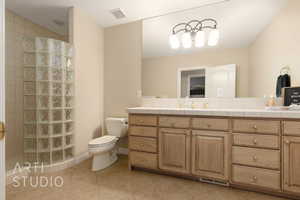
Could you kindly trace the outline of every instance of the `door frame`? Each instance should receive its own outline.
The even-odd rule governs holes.
[[[5,49],[5,0],[0,0],[0,121],[5,121],[5,59],[5,53],[4,55]],[[4,139],[0,141],[0,200],[5,200],[5,181],[6,177],[5,168],[5,139]]]

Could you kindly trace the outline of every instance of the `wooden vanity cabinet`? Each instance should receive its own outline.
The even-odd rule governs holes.
[[[229,162],[230,158],[229,157],[230,151],[229,138],[229,134],[225,132],[192,130],[192,151],[191,155],[192,165],[192,174],[197,176],[210,178],[220,180],[225,180],[225,181],[229,179]]]
[[[178,129],[164,128],[160,128],[159,131],[159,169],[166,170],[172,172],[176,172],[184,174],[190,174],[190,147],[191,131],[186,129]]]
[[[283,152],[283,190],[286,192],[291,193],[295,193],[299,195],[300,195],[300,122],[292,121],[284,121],[283,124],[283,134],[284,134],[282,142]]]
[[[218,181],[231,184],[229,186],[243,188],[291,197],[300,197],[300,120],[290,120],[250,118],[235,118],[184,116],[175,116],[130,114],[129,119],[129,166],[144,168],[166,173],[184,175],[191,177],[214,181]]]

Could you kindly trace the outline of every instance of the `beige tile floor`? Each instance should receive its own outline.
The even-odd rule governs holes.
[[[48,177],[62,176],[64,180],[64,186],[60,188],[37,188],[27,187],[15,188],[11,185],[7,186],[7,200],[94,200],[203,200],[284,200],[281,198],[275,197],[252,192],[243,191],[215,185],[202,183],[194,181],[168,176],[139,171],[129,171],[127,167],[127,157],[122,156],[116,164],[102,171],[94,173],[90,171],[91,160],[86,161],[76,166],[59,172],[47,174]]]

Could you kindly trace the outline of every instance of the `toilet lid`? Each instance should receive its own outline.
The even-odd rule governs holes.
[[[95,139],[91,141],[90,140],[89,147],[91,147],[100,146],[115,142],[117,138],[118,137],[114,136],[106,135],[107,136],[103,136]]]

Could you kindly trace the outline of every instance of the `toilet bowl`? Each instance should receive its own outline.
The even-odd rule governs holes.
[[[125,118],[108,118],[104,121],[106,122],[107,131],[108,135],[103,136],[92,140],[93,141],[90,141],[88,146],[90,154],[93,156],[92,171],[97,171],[105,168],[111,165],[115,162],[116,162],[118,158],[117,155],[117,146],[116,144],[119,139],[119,138],[124,137],[127,133],[128,126],[127,119]]]

